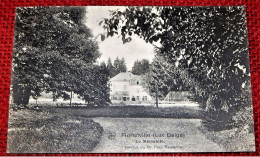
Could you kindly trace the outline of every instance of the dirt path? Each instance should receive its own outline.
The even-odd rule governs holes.
[[[93,121],[100,123],[103,128],[104,128],[104,132],[101,141],[93,151],[94,152],[217,152],[223,152],[223,149],[218,146],[217,144],[207,139],[197,128],[201,123],[199,119],[172,119],[166,118],[162,119],[148,118],[94,118]],[[170,134],[175,137],[167,137],[167,133]],[[109,136],[111,134],[116,136],[111,138],[111,135],[109,140]],[[143,136],[141,137],[132,137],[134,136]],[[176,137],[181,135],[183,137]],[[165,136],[163,137],[157,137],[159,136]]]

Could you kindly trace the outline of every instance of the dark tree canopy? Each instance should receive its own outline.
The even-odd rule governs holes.
[[[134,62],[134,66],[132,68],[132,73],[136,75],[144,75],[149,72],[149,67],[150,65],[149,60],[145,59],[143,59],[140,61],[138,60]]]
[[[148,73],[146,73],[146,80],[148,85],[147,88],[148,88],[151,95],[155,96],[157,88],[158,88],[158,95],[160,99],[164,99],[167,94],[171,91],[188,91],[189,89],[188,82],[184,81],[189,79],[187,77],[185,80],[181,79],[185,77],[185,72],[180,70],[175,66],[166,62],[165,63],[165,59],[160,53],[156,53],[155,57],[150,66],[150,69]]]
[[[126,62],[125,64],[125,59],[122,57],[120,60],[118,57],[114,60],[114,64],[113,64],[117,72],[118,73],[122,72],[126,72],[127,71]]]
[[[107,62],[107,69],[109,73],[109,78],[111,78],[120,73],[121,72],[125,72],[127,71],[127,67],[125,61],[126,60],[122,57],[120,60],[119,57],[116,57],[116,58],[112,64],[112,61],[110,57],[109,58]]]
[[[110,78],[114,77],[117,73],[115,68],[112,62],[110,56],[107,62],[107,68],[109,72],[109,78]]]
[[[28,8],[18,8],[16,11],[15,40],[14,45],[12,74],[14,102],[20,104],[28,104],[29,96],[31,95],[35,98],[39,97],[42,91],[51,92],[53,93],[53,98],[63,97],[65,99],[69,99],[68,92],[72,91],[80,95],[85,98],[89,95],[94,96],[91,90],[95,84],[95,79],[102,79],[102,77],[93,75],[93,71],[100,73],[100,71],[92,69],[99,69],[94,66],[96,59],[100,56],[99,49],[97,42],[93,40],[91,32],[85,24],[86,16],[86,9],[83,7],[32,7]],[[82,85],[86,85],[84,93],[82,91]]]
[[[164,60],[165,64],[174,65],[172,67],[182,72],[179,76],[196,96],[197,101],[200,101],[209,113],[208,119],[217,119],[223,123],[223,128],[225,123],[231,123],[233,115],[242,108],[252,103],[240,98],[241,94],[246,91],[247,87],[250,86],[250,78],[247,33],[246,24],[245,7],[236,6],[234,7],[128,7],[123,11],[118,10],[112,12],[110,18],[104,19],[103,24],[107,37],[112,36],[116,34],[120,34],[124,43],[131,41],[131,37],[135,34],[147,42],[152,43],[159,42],[161,46],[156,47],[156,52],[161,55]],[[214,100],[221,100],[221,103],[213,101]],[[167,69],[172,72],[175,69]],[[231,116],[223,116],[222,113],[227,115]],[[170,73],[165,70],[165,74]],[[250,97],[250,91],[247,96]],[[215,117],[219,114],[222,116]],[[171,75],[167,77],[175,77]]]

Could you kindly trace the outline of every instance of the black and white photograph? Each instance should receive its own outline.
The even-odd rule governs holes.
[[[93,6],[69,7],[58,6],[54,7],[16,7],[12,64],[7,143],[7,153],[149,153],[186,152],[255,152],[255,142],[251,84],[246,13],[246,6]]]

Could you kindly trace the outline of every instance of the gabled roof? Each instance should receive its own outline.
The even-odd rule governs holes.
[[[140,80],[143,79],[140,75],[133,75],[131,79],[139,80],[138,79]]]
[[[130,72],[122,72],[117,75],[111,78],[110,81],[129,81],[133,79],[141,79],[141,77],[137,75],[135,75]]]

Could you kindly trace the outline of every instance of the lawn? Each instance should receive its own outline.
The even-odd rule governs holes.
[[[176,118],[195,119],[199,119],[203,117],[203,110],[198,107],[182,106],[166,107],[162,108],[158,108],[150,106],[108,106],[106,107],[59,107],[51,108],[50,112],[54,112],[63,115],[63,114],[70,115],[75,115],[83,117],[110,117],[125,118],[123,117],[130,118]]]
[[[103,128],[97,123],[90,119],[73,115],[59,114],[55,114],[55,112],[43,109],[43,110],[39,112],[32,110],[26,109],[15,111],[14,112],[11,108],[9,113],[8,132],[8,145],[7,152],[10,153],[61,153],[59,152],[67,153],[71,153],[75,152],[82,153],[91,151],[99,142],[103,132]]]
[[[72,152],[84,153],[93,151],[103,137],[104,133],[105,125],[96,120],[99,117],[109,117],[115,120],[117,119],[124,118],[130,120],[138,119],[149,120],[149,118],[158,118],[158,120],[162,120],[161,118],[171,119],[188,120],[193,120],[203,119],[203,110],[198,107],[185,106],[179,106],[160,108],[149,106],[118,106],[96,107],[80,107],[78,106],[68,107],[44,106],[37,111],[30,109],[21,109],[14,112],[11,108],[9,113],[8,134],[8,147],[7,152],[12,153],[74,153]],[[225,130],[221,132],[210,132],[205,128],[199,124],[200,131],[209,139],[219,144],[223,148],[228,151],[244,150],[253,150],[252,141],[248,139],[254,138],[253,134],[246,134],[242,137],[231,137],[231,135],[239,136],[241,133],[235,133],[231,130]],[[245,144],[246,138],[250,141]],[[92,120],[94,117],[95,121]]]
[[[14,111],[11,108],[9,113],[8,140],[8,152],[13,153],[55,153],[64,152],[68,153],[79,152],[90,152],[98,143],[103,133],[103,127],[98,123],[94,122],[91,118],[98,117],[136,118],[200,118],[202,115],[202,110],[196,107],[179,107],[157,108],[149,106],[119,106],[97,107],[67,107],[45,106],[37,110],[24,108]]]
[[[250,151],[251,152],[255,151],[255,137],[253,132],[250,132],[246,131],[242,128],[234,128],[229,130],[215,131],[210,131],[206,128],[201,125],[200,124],[199,129],[209,140],[210,140],[216,143],[226,150],[228,152],[246,152]]]
[[[65,152],[69,153],[74,152],[90,152],[99,142],[103,132],[103,128],[97,123],[90,118],[99,117],[135,118],[201,118],[202,112],[199,108],[189,107],[180,107],[158,108],[147,106],[119,106],[97,107],[67,107],[45,106],[37,111],[25,108],[15,111],[14,112],[11,108],[9,113],[8,140],[8,152],[13,153],[39,153],[43,152],[48,153],[54,153]]]

